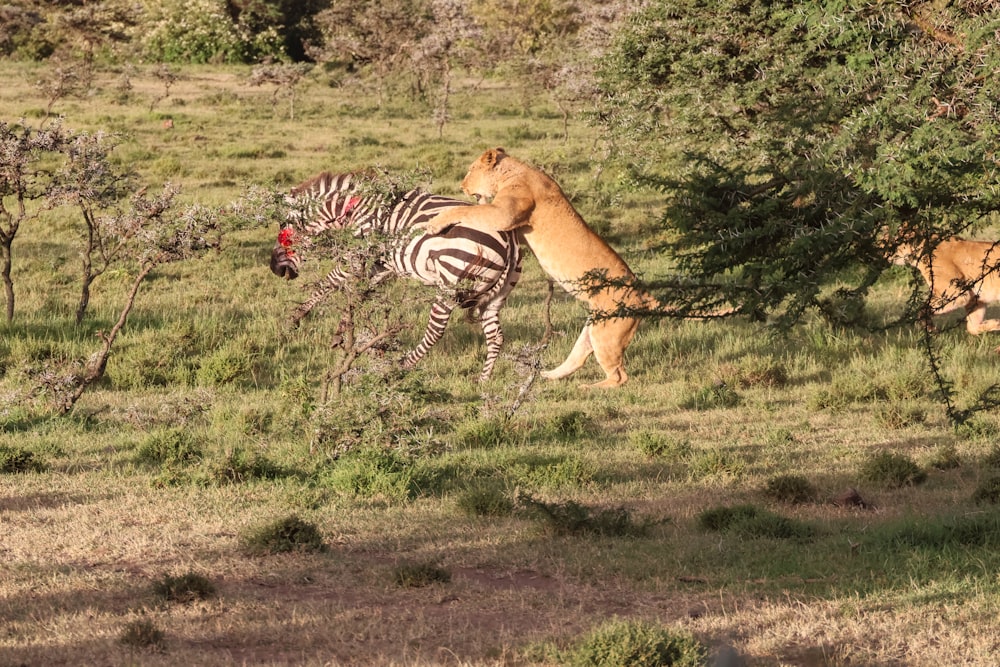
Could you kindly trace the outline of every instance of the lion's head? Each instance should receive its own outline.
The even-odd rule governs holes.
[[[499,188],[499,181],[497,167],[506,156],[505,150],[501,148],[486,150],[471,166],[461,184],[462,190],[468,195],[475,197],[480,204],[487,203],[495,196]]]

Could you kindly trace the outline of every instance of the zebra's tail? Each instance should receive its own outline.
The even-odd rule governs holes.
[[[519,270],[519,253],[518,238],[513,235],[505,235],[507,242],[503,269],[501,273],[488,290],[480,295],[473,306],[467,312],[470,319],[478,320],[487,306],[491,303],[500,295],[511,288],[508,284],[513,270]]]

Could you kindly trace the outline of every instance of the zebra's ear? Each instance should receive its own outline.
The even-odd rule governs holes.
[[[505,149],[498,147],[497,148],[489,150],[482,156],[482,160],[488,168],[494,168],[506,155]]]

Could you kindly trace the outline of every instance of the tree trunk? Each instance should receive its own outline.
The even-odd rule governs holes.
[[[11,273],[12,264],[11,245],[12,239],[9,240],[5,238],[0,246],[2,249],[2,267],[0,271],[3,281],[6,300],[6,318],[7,322],[13,321],[15,298]]]

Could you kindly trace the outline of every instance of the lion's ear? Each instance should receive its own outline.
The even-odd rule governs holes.
[[[489,168],[494,168],[506,155],[506,151],[502,148],[499,147],[495,149],[487,150],[481,158],[482,162]]]

